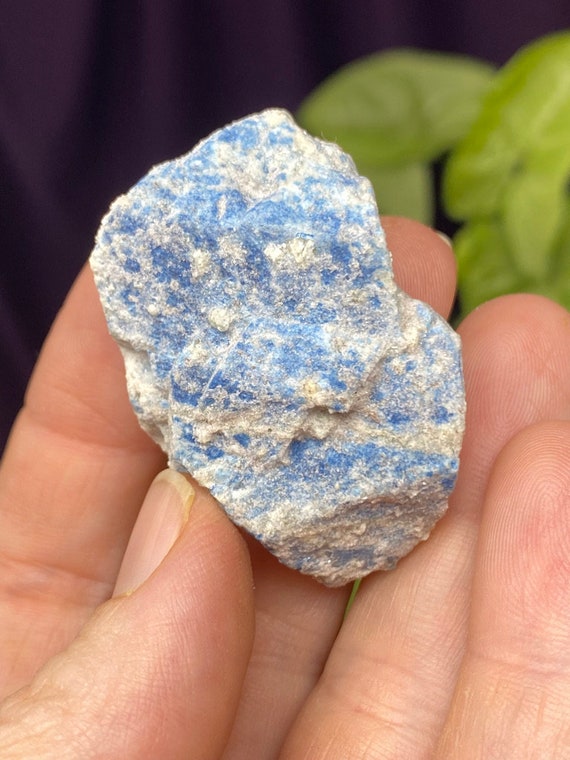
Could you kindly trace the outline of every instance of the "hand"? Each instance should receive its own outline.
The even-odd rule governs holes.
[[[391,572],[374,574],[364,581],[344,623],[343,614],[350,589],[328,589],[284,567],[251,540],[244,540],[206,493],[178,474],[163,474],[148,488],[165,463],[162,455],[138,427],[125,394],[122,360],[107,331],[88,270],[79,277],[46,344],[0,469],[0,685],[0,756],[4,758],[103,758],[296,760],[568,758],[570,749],[570,315],[541,297],[518,295],[495,300],[473,313],[461,327],[468,401],[468,418],[459,479],[447,514],[427,542],[419,546]],[[453,298],[455,278],[452,252],[438,236],[416,223],[387,218],[385,224],[400,285],[447,315]]]

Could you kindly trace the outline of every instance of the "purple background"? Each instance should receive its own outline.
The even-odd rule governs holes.
[[[396,45],[466,53],[502,64],[523,44],[547,32],[570,26],[569,0],[238,0],[124,0],[114,3],[97,0],[0,0],[0,423],[0,447],[21,401],[26,381],[50,324],[74,277],[89,254],[99,219],[113,198],[137,180],[154,163],[187,151],[199,138],[232,119],[274,104],[295,110],[304,96],[329,73],[357,57]]]

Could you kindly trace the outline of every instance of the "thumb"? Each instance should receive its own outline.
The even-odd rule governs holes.
[[[241,536],[206,491],[194,489],[182,475],[167,470],[155,478],[143,505],[120,570],[115,597],[101,606],[69,648],[49,661],[39,672],[30,685],[13,695],[0,708],[0,756],[6,760],[18,758],[138,758],[188,758],[209,760],[220,756],[232,725],[251,648],[253,636],[253,594],[248,554]]]

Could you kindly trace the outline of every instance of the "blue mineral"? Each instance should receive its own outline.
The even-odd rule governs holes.
[[[425,537],[444,512],[456,478],[465,409],[459,338],[432,309],[402,293],[394,283],[391,262],[370,182],[358,174],[351,159],[335,145],[309,136],[283,111],[274,109],[240,120],[213,134],[185,156],[158,166],[112,205],[100,228],[91,263],[111,333],[123,351],[130,398],[142,425],[168,454],[171,466],[190,473],[211,491],[229,515],[286,564],[331,585],[340,585],[378,569],[389,569]]]

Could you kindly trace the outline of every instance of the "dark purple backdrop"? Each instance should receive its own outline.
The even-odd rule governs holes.
[[[305,95],[324,77],[349,60],[392,46],[411,46],[466,53],[502,64],[523,44],[547,32],[570,26],[570,0],[221,0],[28,0],[0,0],[0,450],[10,423],[19,406],[25,384],[47,330],[76,273],[88,255],[99,219],[115,195],[125,190],[154,163],[188,150],[199,138],[228,121],[267,106],[278,105],[294,110]]]

